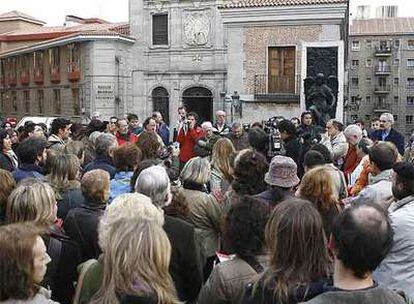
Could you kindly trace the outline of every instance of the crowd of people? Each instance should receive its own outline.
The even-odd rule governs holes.
[[[55,118],[49,127],[29,121],[17,131],[7,122],[0,130],[0,303],[58,303],[67,304],[106,303],[172,304],[177,303],[336,303],[410,303],[414,293],[414,218],[414,137],[405,145],[403,136],[393,128],[393,114],[383,113],[367,130],[361,121],[347,126],[334,119],[328,121],[325,128],[314,124],[312,112],[305,112],[298,118],[276,120],[282,148],[275,152],[269,146],[271,137],[261,121],[247,127],[239,122],[227,124],[225,111],[216,111],[216,121],[198,122],[198,114],[179,107],[179,120],[169,128],[160,112],[155,112],[141,123],[135,114],[103,121],[98,112],[87,126],[62,118]]]

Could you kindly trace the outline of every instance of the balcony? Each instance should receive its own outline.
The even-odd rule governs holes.
[[[53,66],[51,67],[50,76],[50,80],[51,82],[57,84],[55,83],[60,83],[61,79],[60,78],[60,72],[59,67],[55,66]]]
[[[391,67],[388,65],[378,65],[377,67],[376,65],[375,71],[375,75],[390,75],[391,71]]]
[[[43,71],[39,70],[36,70],[34,76],[34,82],[38,85],[42,85],[44,82],[44,75]]]
[[[391,110],[391,106],[389,102],[385,101],[376,101],[374,105],[374,110],[372,110],[376,113],[380,113],[389,112]]]
[[[390,93],[391,89],[391,86],[389,85],[376,85],[374,89],[374,93],[379,94],[386,94]]]
[[[22,72],[20,75],[20,83],[25,86],[30,84],[30,76],[28,72]]]
[[[71,82],[76,82],[80,80],[80,66],[79,62],[69,62],[67,66],[68,76],[68,80]]]
[[[15,87],[17,84],[17,77],[15,76],[10,76],[9,75],[8,80],[7,82],[9,86]]]
[[[375,56],[378,57],[388,57],[392,55],[392,50],[390,46],[380,46],[382,47],[377,47],[375,50]]]
[[[258,102],[265,102],[288,103],[299,103],[300,99],[300,74],[295,77],[280,76],[276,76],[260,75],[256,74],[254,78],[254,99]]]

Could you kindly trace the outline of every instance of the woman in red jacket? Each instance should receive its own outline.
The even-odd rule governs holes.
[[[177,141],[179,142],[180,146],[180,154],[179,158],[180,162],[180,170],[188,160],[196,156],[194,152],[194,147],[198,139],[204,135],[202,128],[198,124],[197,119],[198,121],[198,116],[195,112],[188,113],[187,119],[185,123],[182,128],[178,131]]]

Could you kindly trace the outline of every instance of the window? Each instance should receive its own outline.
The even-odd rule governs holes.
[[[370,40],[366,40],[366,46],[369,48],[373,47],[372,46],[372,41]]]
[[[357,96],[351,96],[351,102],[352,104],[356,104],[359,99],[359,97]]]
[[[407,68],[414,68],[414,59],[407,59]]]
[[[408,43],[408,48],[410,49],[414,49],[414,40],[408,40],[407,45]]]
[[[50,71],[51,75],[54,75],[59,74],[60,70],[60,55],[59,48],[57,47],[49,50],[49,59]]]
[[[401,61],[397,58],[394,58],[393,61],[393,65],[398,66],[399,66],[400,62]]]
[[[53,90],[54,102],[54,110],[55,114],[61,114],[61,96],[60,91],[59,89],[55,89]]]
[[[398,120],[398,115],[393,115],[394,121],[397,122]]]
[[[414,106],[414,96],[408,96],[407,99],[407,106]]]
[[[366,62],[366,67],[372,67],[372,59],[367,59]]]
[[[394,46],[398,48],[400,45],[400,41],[401,40],[397,39],[395,40],[394,41]]]
[[[351,65],[354,69],[355,68],[359,66],[359,60],[353,60],[351,61]]]
[[[393,83],[395,84],[393,85],[398,85],[399,83],[399,78],[397,77],[395,77]]]
[[[366,84],[369,85],[371,84],[371,77],[367,77],[366,80]]]
[[[353,87],[358,88],[359,82],[357,77],[353,77],[352,79],[351,77],[351,86]]]
[[[12,108],[13,112],[17,112],[18,110],[17,97],[17,93],[16,91],[12,91],[11,94]]]
[[[168,15],[166,14],[157,14],[152,16],[152,41],[153,45],[168,45]]]
[[[406,124],[413,124],[413,115],[406,115]]]
[[[81,111],[80,110],[80,106],[79,89],[77,88],[73,88],[75,89],[72,89],[73,108],[73,115],[78,116],[79,116]]]
[[[407,89],[414,89],[414,78],[410,77],[412,78],[407,78]]]
[[[295,72],[295,60],[296,56],[295,51],[295,47],[270,47],[268,51],[268,75],[267,84],[269,93],[295,93],[296,89]]]
[[[399,97],[398,96],[394,96],[394,103],[398,103],[399,101]]]
[[[42,90],[38,90],[37,93],[36,97],[38,108],[39,115],[44,113],[44,91]]]
[[[366,96],[366,103],[370,103],[371,101],[371,96]]]
[[[359,51],[360,47],[360,45],[359,41],[352,41],[352,51]]]
[[[24,104],[25,113],[28,114],[30,113],[30,91],[27,90],[23,92],[23,96]]]
[[[69,73],[79,71],[80,69],[80,49],[79,44],[73,43],[68,45],[67,46],[67,60],[68,66],[67,68]]]

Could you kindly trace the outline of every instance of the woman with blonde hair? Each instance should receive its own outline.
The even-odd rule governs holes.
[[[46,230],[45,240],[48,255],[52,258],[52,262],[48,266],[48,270],[42,283],[44,287],[49,287],[52,291],[52,299],[62,304],[71,303],[75,291],[73,284],[77,277],[77,272],[76,268],[80,261],[78,245],[63,233],[63,231],[55,224],[57,217],[57,205],[54,192],[50,185],[37,179],[24,179],[19,185],[10,195],[7,203],[6,214],[7,221],[10,223],[29,223]]]
[[[50,173],[47,177],[49,182],[54,190],[58,204],[58,212],[57,216],[63,220],[65,220],[69,211],[81,205],[84,199],[82,195],[81,186],[79,181],[80,163],[78,157],[73,154],[62,154],[56,156],[50,167]]]
[[[305,175],[302,180],[298,191],[299,197],[310,201],[317,209],[320,213],[322,217],[324,225],[324,229],[327,237],[330,236],[332,224],[336,216],[341,210],[336,194],[332,178],[328,170],[323,166],[309,170]]]
[[[232,157],[235,152],[235,148],[230,140],[226,138],[220,138],[216,143],[213,148],[212,154],[211,167],[210,188],[213,193],[220,192],[218,193],[224,194],[229,187],[233,179],[233,172],[231,162]]]

